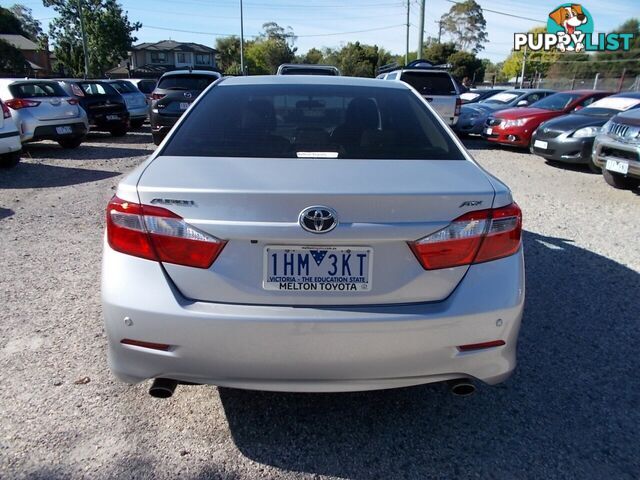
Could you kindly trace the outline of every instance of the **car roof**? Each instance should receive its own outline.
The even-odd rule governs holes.
[[[558,93],[574,93],[582,95],[601,94],[609,94],[612,92],[604,90],[584,89],[576,89],[574,90],[566,90],[556,92]]]
[[[379,79],[356,77],[337,76],[287,75],[268,75],[263,76],[249,76],[225,77],[219,86],[228,85],[322,85],[345,86],[409,89],[411,88],[402,82],[390,82]]]
[[[165,73],[160,77],[162,78],[170,76],[193,75],[191,74],[202,75],[206,75],[218,78],[222,76],[219,72],[208,70],[190,70],[173,70]]]
[[[53,80],[58,82],[73,83],[107,83],[107,81],[106,80],[98,79],[87,79],[67,78],[58,78]]]
[[[613,95],[611,95],[611,97],[615,97],[632,98],[640,98],[640,91],[635,91],[637,92],[620,92]]]

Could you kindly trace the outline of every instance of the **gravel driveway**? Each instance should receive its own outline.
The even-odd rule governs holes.
[[[99,291],[100,257],[104,207],[120,177],[153,151],[150,135],[141,131],[117,139],[95,133],[77,150],[65,151],[50,142],[27,146],[27,158],[14,170],[0,172],[0,477],[5,478],[274,478],[521,478],[597,478],[636,479],[640,477],[640,363],[637,348],[640,343],[640,192],[615,191],[598,176],[580,170],[556,168],[529,154],[486,146],[480,141],[467,141],[479,162],[509,184],[524,212],[528,291],[517,374],[498,387],[481,387],[473,398],[455,398],[442,384],[370,393],[338,394],[281,394],[180,386],[171,400],[155,400],[146,394],[148,384],[131,387],[116,382],[107,370]]]

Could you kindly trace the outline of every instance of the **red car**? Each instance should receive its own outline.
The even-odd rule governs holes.
[[[611,92],[592,90],[574,90],[555,93],[544,98],[534,103],[530,106],[513,108],[499,111],[489,117],[485,125],[482,135],[488,141],[511,146],[529,148],[533,133],[540,124],[553,118],[561,116],[580,109],[601,98],[613,94]]]

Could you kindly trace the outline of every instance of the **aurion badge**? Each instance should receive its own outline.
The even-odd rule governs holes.
[[[303,229],[309,232],[318,234],[321,233],[326,233],[334,229],[338,225],[337,214],[333,209],[323,206],[313,206],[305,209],[299,214],[299,222]]]

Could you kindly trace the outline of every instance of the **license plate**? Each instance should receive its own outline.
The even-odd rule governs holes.
[[[185,102],[180,102],[179,108],[182,110],[185,110],[189,108],[190,104],[191,103]]]
[[[119,115],[111,114],[112,115],[107,115],[106,118],[108,120],[120,120],[120,116]]]
[[[264,251],[263,286],[265,290],[291,291],[298,292],[366,292],[371,290],[371,280],[373,249],[369,247],[267,246]]]
[[[607,170],[622,174],[627,174],[628,172],[629,162],[622,160],[617,160],[607,159],[606,164],[606,168]]]
[[[535,140],[534,143],[534,147],[542,149],[547,149],[548,147],[548,142],[537,140]]]
[[[486,128],[485,130],[485,134],[487,135],[491,135],[492,133],[492,128]]]
[[[60,135],[68,134],[72,134],[74,132],[73,131],[71,126],[58,126],[60,127],[56,127],[56,133]]]

